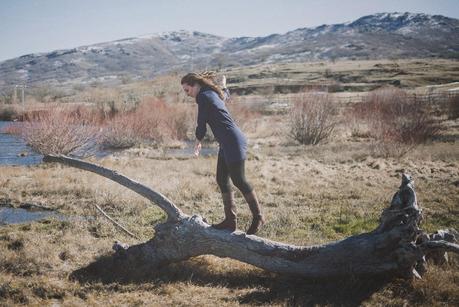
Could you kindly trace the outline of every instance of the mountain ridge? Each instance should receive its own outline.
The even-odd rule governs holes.
[[[53,85],[88,84],[93,82],[112,83],[120,82],[124,78],[135,80],[149,79],[157,75],[174,71],[195,70],[207,68],[218,68],[266,63],[301,62],[308,61],[345,59],[366,59],[426,57],[459,58],[459,19],[437,15],[431,15],[420,13],[396,13],[378,13],[361,17],[353,21],[338,24],[322,25],[312,28],[300,28],[281,34],[272,34],[260,37],[226,37],[195,31],[182,30],[149,34],[112,41],[42,53],[29,54],[0,62],[0,87],[6,87],[17,84],[49,84]]]

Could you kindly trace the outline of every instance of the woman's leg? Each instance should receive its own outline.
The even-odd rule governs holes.
[[[224,207],[225,219],[221,223],[211,225],[217,229],[224,229],[229,230],[232,232],[236,230],[237,224],[236,212],[234,204],[233,195],[229,181],[229,174],[224,158],[222,151],[220,149],[218,156],[216,179],[222,194],[222,196]]]
[[[220,148],[218,155],[217,163],[216,178],[217,183],[220,189],[221,193],[227,193],[231,191],[231,188],[229,180],[230,176],[227,166],[225,162],[224,155],[221,149]]]
[[[264,216],[263,216],[261,212],[261,208],[255,192],[253,189],[252,191],[246,194],[244,194],[244,197],[249,206],[250,209],[253,217],[252,220],[251,224],[247,230],[246,233],[250,235],[253,234],[257,233],[259,229],[265,222]]]
[[[250,209],[253,216],[251,225],[246,232],[248,234],[255,234],[258,230],[265,222],[264,218],[262,214],[259,202],[255,192],[251,186],[247,181],[245,177],[245,161],[243,160],[235,163],[231,163],[227,166],[233,183],[242,193],[249,206]]]

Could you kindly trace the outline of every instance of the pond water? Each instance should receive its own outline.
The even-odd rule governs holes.
[[[43,156],[35,152],[21,139],[13,135],[2,133],[3,128],[4,128],[9,124],[11,124],[11,122],[0,121],[0,165],[31,165],[41,163]]]
[[[29,210],[21,208],[0,207],[0,225],[15,224],[19,224],[31,222],[49,218],[55,218],[59,220],[65,220],[64,216],[61,215],[53,211],[45,210]]]
[[[194,157],[194,147],[195,143],[192,141],[188,141],[187,140],[185,148],[171,148],[167,149],[165,155],[169,157],[182,158],[187,158]],[[204,144],[200,152],[200,156],[204,156],[205,157],[210,156],[214,156],[218,154],[219,148],[217,147],[205,147]]]

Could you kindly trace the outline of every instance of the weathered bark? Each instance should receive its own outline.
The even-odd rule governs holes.
[[[169,263],[188,259],[195,256],[208,254],[236,259],[276,273],[290,274],[313,278],[322,278],[335,276],[377,274],[388,273],[408,277],[421,275],[425,270],[426,256],[434,259],[445,259],[445,251],[458,252],[457,233],[453,230],[430,235],[423,233],[419,227],[422,218],[421,210],[418,206],[412,179],[407,175],[402,175],[402,184],[393,197],[391,204],[382,214],[379,227],[371,232],[349,237],[343,240],[315,246],[296,246],[273,241],[238,231],[232,233],[215,229],[203,221],[202,217],[196,215],[191,217],[183,213],[170,200],[158,193],[115,172],[90,163],[62,156],[46,156],[44,161],[52,161],[66,164],[93,172],[113,180],[144,196],[156,204],[168,214],[167,222],[155,226],[155,237],[144,243],[126,248],[118,244],[114,246],[121,261],[134,265],[148,264],[151,269]]]

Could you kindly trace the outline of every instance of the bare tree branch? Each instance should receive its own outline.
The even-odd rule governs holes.
[[[184,217],[184,213],[162,194],[151,189],[115,171],[81,160],[65,156],[45,155],[43,161],[46,162],[56,162],[68,165],[73,167],[92,172],[112,180],[145,197],[157,205],[163,210],[165,211],[168,217],[168,221],[177,221]]]
[[[138,240],[140,239],[134,234],[128,230],[123,226],[117,222],[112,218],[101,208],[96,203],[95,205],[96,209],[100,212],[101,212],[104,217],[105,217],[116,226],[118,227],[126,233],[132,237]]]

